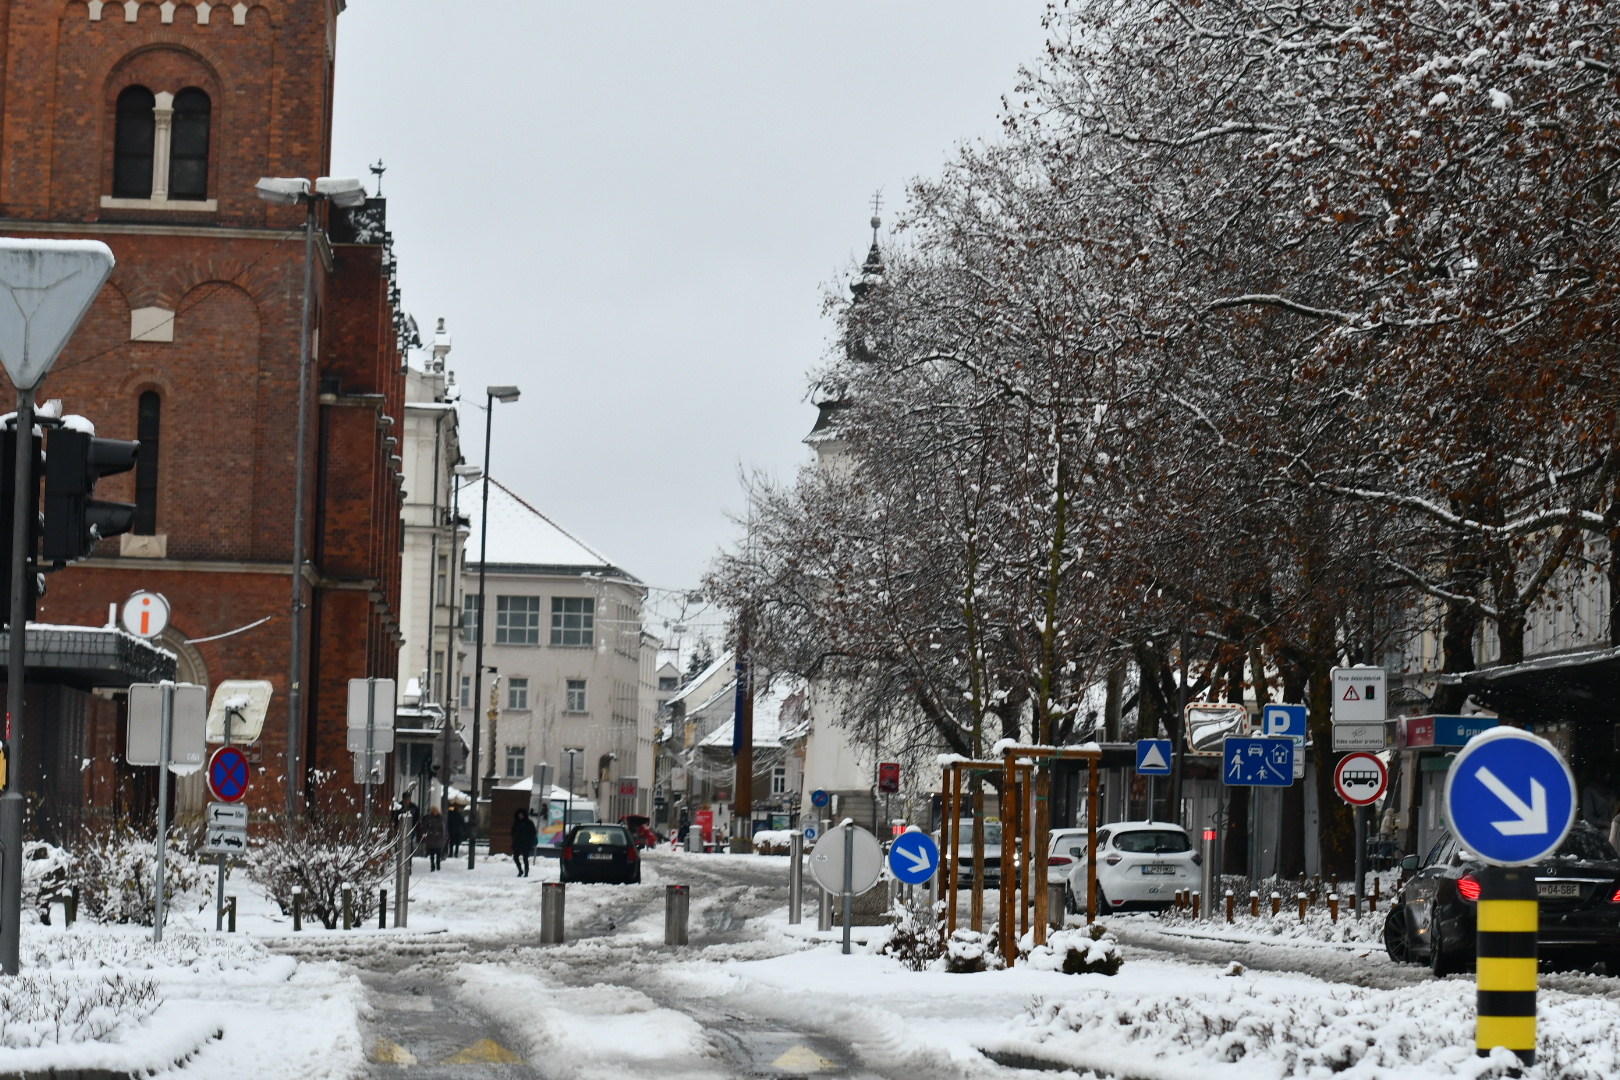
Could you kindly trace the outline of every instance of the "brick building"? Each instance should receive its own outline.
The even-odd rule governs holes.
[[[342,0],[260,0],[239,3],[0,0],[0,226],[6,235],[102,239],[118,258],[113,276],[38,394],[95,421],[99,435],[143,440],[136,471],[102,481],[97,495],[138,504],[136,533],[103,543],[93,558],[52,575],[38,611],[40,622],[101,625],[110,606],[138,588],[161,590],[173,604],[173,624],[160,642],[179,656],[179,678],[211,685],[228,678],[269,679],[276,690],[258,751],[266,771],[250,797],[261,809],[283,805],[291,655],[292,561],[301,310],[304,271],[303,209],[271,206],[254,195],[259,176],[322,176],[329,172],[334,50]],[[302,601],[304,766],[352,774],[344,739],[345,682],[353,676],[394,676],[401,639],[398,618],[402,478],[394,426],[404,415],[404,386],[397,301],[383,202],[375,199],[353,212],[320,210],[314,292]],[[197,801],[201,788],[183,783],[182,803]]]

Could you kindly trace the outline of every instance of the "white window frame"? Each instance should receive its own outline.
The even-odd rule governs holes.
[[[588,706],[588,689],[587,680],[581,679],[566,679],[565,684],[565,712],[572,714],[583,714],[589,711]]]
[[[511,677],[506,680],[507,686],[507,710],[524,711],[529,710],[529,679],[525,677]]]
[[[539,646],[540,640],[541,597],[521,594],[497,595],[495,633],[494,644],[514,646]]]

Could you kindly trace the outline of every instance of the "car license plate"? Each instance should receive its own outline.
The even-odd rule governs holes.
[[[1578,882],[1539,881],[1537,887],[1539,896],[1543,898],[1579,898],[1581,890]]]
[[[611,861],[613,857],[611,854],[591,854],[587,856],[589,861]]]
[[[1142,871],[1144,875],[1170,876],[1174,875],[1176,869],[1173,865],[1153,864],[1149,864],[1142,867]]]

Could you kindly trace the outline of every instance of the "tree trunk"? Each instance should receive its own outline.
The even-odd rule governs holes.
[[[1117,742],[1122,738],[1121,728],[1122,708],[1126,671],[1126,663],[1122,661],[1109,670],[1106,682],[1106,692],[1104,714],[1104,737],[1106,741]]]
[[[1304,824],[1306,813],[1305,786],[1304,782],[1296,782],[1284,790],[1282,800],[1282,814],[1279,831],[1279,874],[1287,879],[1305,873],[1305,829]],[[1283,702],[1291,704],[1305,704],[1306,683],[1299,677],[1298,668],[1283,667]]]
[[[1354,872],[1354,819],[1349,807],[1335,793],[1331,778],[1342,754],[1332,751],[1331,670],[1337,659],[1331,631],[1314,635],[1309,674],[1308,728],[1316,748],[1315,765],[1318,817],[1318,839],[1322,874],[1348,879]]]

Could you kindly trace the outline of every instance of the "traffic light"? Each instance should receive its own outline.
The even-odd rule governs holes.
[[[10,618],[11,580],[16,462],[16,432],[14,422],[0,428],[0,602],[6,605],[0,616],[0,625],[8,623]],[[43,468],[42,441],[36,434],[32,440],[33,457],[30,468],[32,498],[28,500],[29,527],[24,575],[27,591],[25,598],[25,618],[31,621],[35,618],[38,600],[45,590],[36,566],[42,527],[38,510]]]
[[[42,560],[58,568],[90,555],[97,541],[130,531],[134,522],[136,505],[91,498],[99,478],[132,470],[135,465],[139,442],[101,438],[63,426],[51,429],[45,465],[44,515]]]

